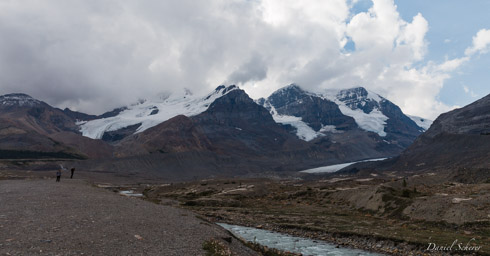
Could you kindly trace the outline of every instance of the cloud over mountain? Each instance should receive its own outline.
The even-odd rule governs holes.
[[[438,101],[437,96],[444,83],[458,67],[469,59],[451,59],[444,63],[434,63],[426,60],[427,48],[426,34],[430,26],[421,13],[408,22],[400,17],[393,0],[374,0],[370,10],[355,13],[353,5],[356,1],[339,0],[331,1],[226,0],[196,1],[187,0],[179,1],[79,1],[61,2],[52,0],[42,1],[0,1],[0,93],[24,92],[58,106],[69,107],[87,112],[100,113],[127,102],[180,87],[186,87],[197,93],[204,93],[224,82],[237,83],[253,97],[266,96],[282,86],[295,82],[311,90],[352,87],[360,85],[377,91],[391,99],[407,113],[433,118],[438,114],[451,108]],[[487,46],[484,29],[475,36],[473,46],[467,49],[467,54],[478,51],[483,53]]]

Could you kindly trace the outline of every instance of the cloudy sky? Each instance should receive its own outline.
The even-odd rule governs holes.
[[[23,92],[56,106],[97,114],[163,92],[188,88],[196,94],[204,94],[221,84],[237,84],[254,98],[267,96],[275,90],[293,82],[313,91],[363,86],[388,98],[400,106],[405,113],[430,118],[455,107],[467,104],[490,93],[490,55],[488,51],[490,47],[490,1],[484,0],[356,0],[209,0],[205,1],[185,0],[74,0],[70,1],[48,0],[0,0],[0,94]]]

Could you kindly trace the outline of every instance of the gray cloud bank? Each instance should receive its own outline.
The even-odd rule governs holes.
[[[392,0],[375,0],[369,12],[351,14],[351,1],[343,0],[322,1],[264,0],[156,1],[107,0],[41,1],[0,1],[0,2],[0,93],[23,92],[57,106],[70,108],[91,113],[100,113],[150,95],[186,87],[197,93],[204,93],[222,83],[236,83],[254,97],[266,96],[278,88],[294,82],[312,90],[349,87],[363,85],[388,97],[410,114],[432,117],[450,108],[438,101],[436,97],[444,82],[463,61],[453,60],[441,64],[430,63],[422,67],[414,65],[425,58],[427,22],[420,13],[409,22],[401,19]],[[355,50],[350,52],[343,48],[349,39],[355,46]]]

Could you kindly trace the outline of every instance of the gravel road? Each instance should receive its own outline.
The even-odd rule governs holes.
[[[234,238],[230,244],[222,238],[230,238],[229,233],[220,227],[203,221],[190,212],[169,206],[159,205],[136,198],[122,196],[107,190],[92,186],[82,180],[72,180],[62,179],[60,183],[55,183],[54,179],[48,180],[0,180],[0,255],[180,255],[204,255],[203,243],[213,238],[220,240],[230,248],[237,255],[257,255]]]

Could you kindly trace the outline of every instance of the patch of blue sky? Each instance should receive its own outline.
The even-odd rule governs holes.
[[[373,2],[370,0],[353,0],[349,3],[352,4],[351,13],[352,16],[354,16],[359,13],[363,12],[367,12],[373,5]]]
[[[347,42],[344,46],[344,50],[347,52],[351,52],[355,51],[356,47],[355,48],[355,44],[351,38],[347,38],[348,41]]]
[[[398,11],[403,19],[407,21],[411,21],[413,17],[419,13],[428,21],[429,27],[426,37],[428,43],[428,51],[424,62],[431,61],[441,63],[448,59],[459,58],[464,57],[465,49],[472,45],[472,39],[480,29],[490,29],[490,15],[487,14],[490,9],[490,1],[486,0],[474,0],[470,1],[454,0],[394,0]],[[472,57],[470,61],[464,64],[445,81],[444,85],[439,94],[439,98],[444,104],[463,106],[472,102],[490,93],[490,86],[488,83],[490,76],[490,54],[478,54]]]

